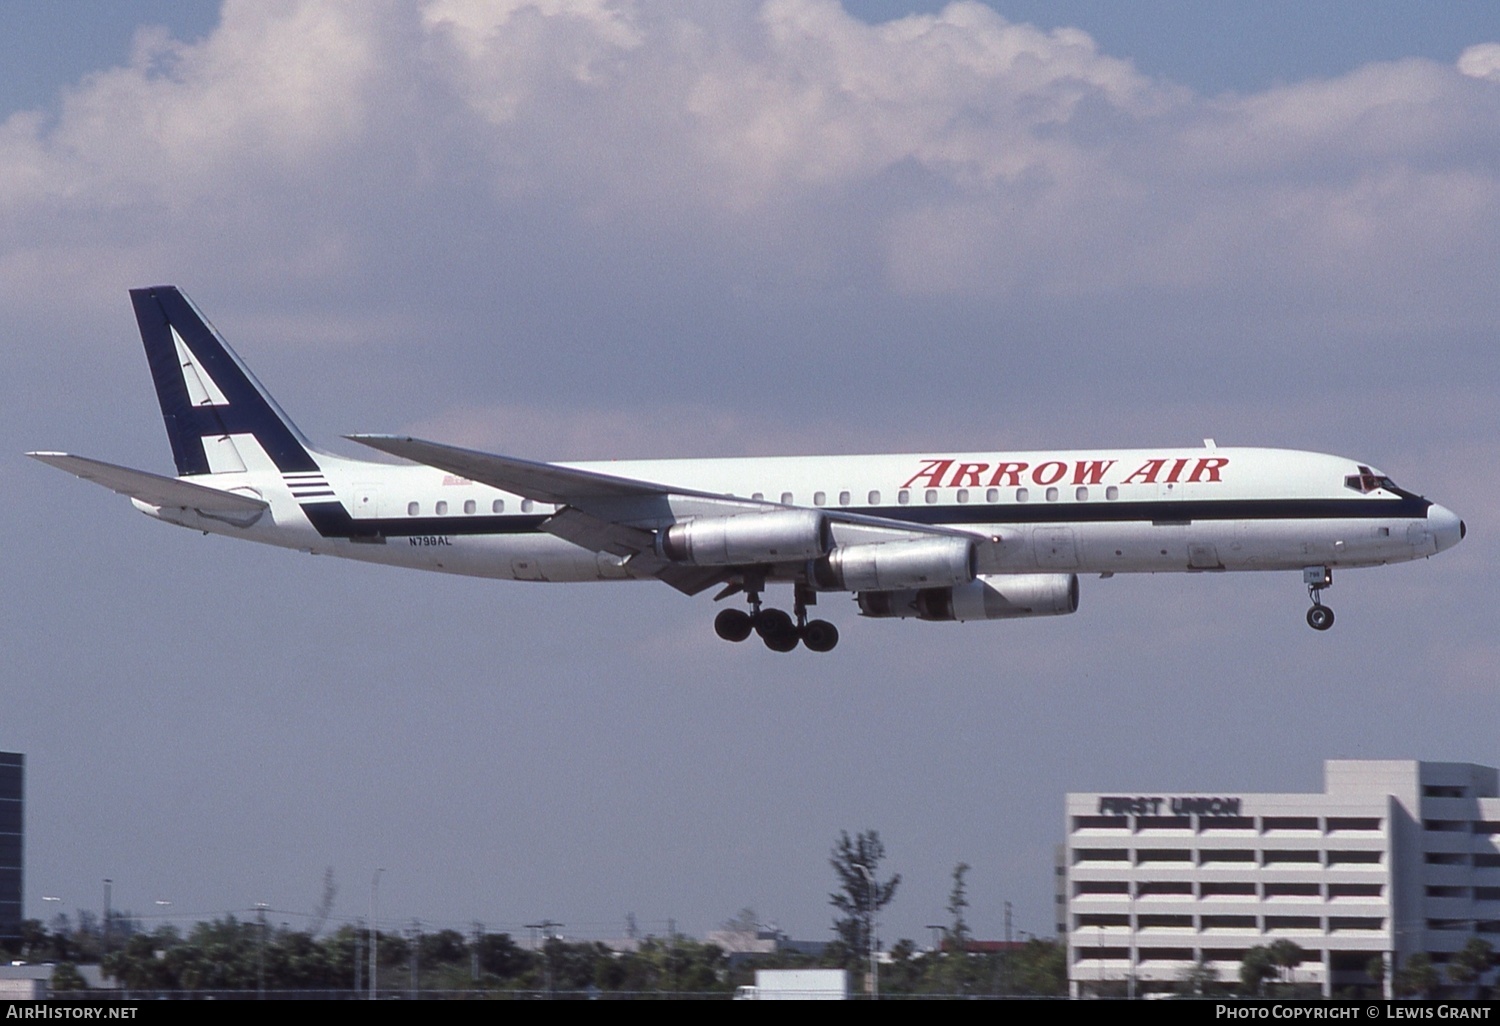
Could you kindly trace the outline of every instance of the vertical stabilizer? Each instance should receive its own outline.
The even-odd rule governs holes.
[[[245,465],[234,440],[251,435],[283,474],[320,470],[308,442],[236,355],[185,295],[173,285],[133,289],[130,293],[179,476],[244,471]]]

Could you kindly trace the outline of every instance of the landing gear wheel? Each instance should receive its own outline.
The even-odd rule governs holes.
[[[830,651],[837,645],[839,638],[839,633],[837,629],[832,623],[822,620],[814,620],[807,623],[801,630],[801,637],[804,644],[810,651],[821,653]]]
[[[749,637],[753,629],[753,624],[750,614],[738,609],[725,609],[718,614],[714,622],[714,629],[721,639],[732,642],[742,642]]]
[[[800,641],[798,635],[793,629],[783,634],[773,634],[763,635],[763,640],[767,647],[773,651],[784,653],[794,651]]]
[[[1328,607],[1321,604],[1315,604],[1308,611],[1306,618],[1309,626],[1318,631],[1326,631],[1333,625],[1335,617],[1333,611]]]
[[[755,631],[762,639],[790,634],[795,637],[795,630],[792,619],[786,612],[776,609],[765,609],[756,614],[753,621]]]

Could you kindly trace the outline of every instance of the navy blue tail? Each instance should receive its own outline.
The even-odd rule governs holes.
[[[252,435],[282,473],[318,471],[310,445],[245,366],[190,301],[174,286],[159,286],[130,290],[131,297],[179,476],[186,476],[244,469],[231,437]]]

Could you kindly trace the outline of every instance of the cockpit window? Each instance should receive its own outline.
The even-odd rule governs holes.
[[[1359,474],[1346,476],[1345,481],[1345,487],[1359,492],[1363,494],[1382,489],[1399,494],[1400,490],[1389,477],[1377,475],[1368,466],[1358,465]]]

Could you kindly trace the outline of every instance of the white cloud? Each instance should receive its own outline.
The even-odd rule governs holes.
[[[1490,42],[1467,47],[1460,56],[1456,66],[1462,74],[1475,78],[1500,81],[1500,43]]]

